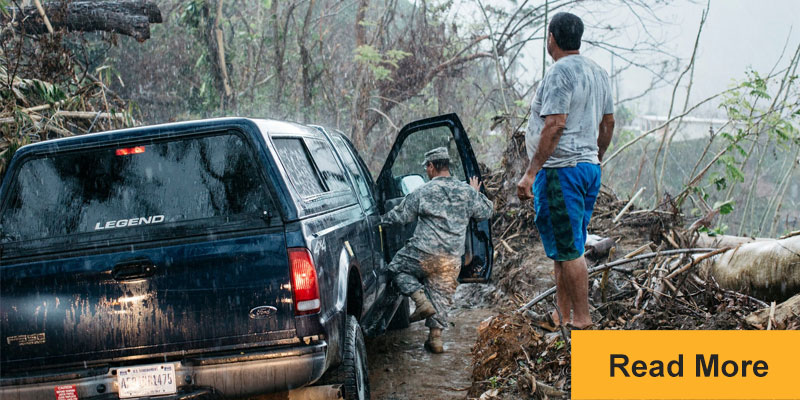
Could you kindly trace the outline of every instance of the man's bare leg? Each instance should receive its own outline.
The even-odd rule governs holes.
[[[567,295],[574,310],[573,320],[572,324],[578,328],[584,328],[592,324],[591,316],[589,312],[588,295],[588,273],[585,260],[583,256],[573,260],[561,262],[562,274],[562,280],[567,289]]]
[[[556,281],[556,290],[557,306],[561,312],[561,314],[566,322],[570,322],[570,312],[573,307],[571,298],[569,294],[568,282],[565,281],[564,270],[562,263],[558,261],[554,261],[554,273]],[[552,318],[556,325],[561,325],[562,323],[558,311],[554,310],[552,313]]]

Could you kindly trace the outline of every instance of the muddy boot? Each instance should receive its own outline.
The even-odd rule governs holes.
[[[409,317],[409,322],[414,322],[422,320],[427,318],[435,314],[436,312],[434,307],[428,298],[423,289],[420,289],[412,294],[411,298],[415,303],[415,310]]]
[[[435,328],[431,328],[428,338],[424,345],[426,349],[432,353],[438,354],[444,352],[442,334],[442,329]]]

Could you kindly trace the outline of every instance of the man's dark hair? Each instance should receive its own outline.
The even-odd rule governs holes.
[[[439,160],[433,160],[429,162],[433,165],[434,170],[435,169],[438,173],[438,171],[442,171],[446,169],[449,170],[449,160],[443,159]]]
[[[549,32],[553,34],[556,43],[563,51],[579,50],[581,43],[581,39],[584,28],[582,21],[579,17],[573,14],[565,12],[559,12],[553,16],[548,28]]]

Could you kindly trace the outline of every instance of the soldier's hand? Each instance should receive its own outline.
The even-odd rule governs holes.
[[[478,178],[478,177],[473,176],[475,177],[471,177],[469,181],[469,185],[475,189],[475,190],[480,192],[480,188],[482,184]]]
[[[534,181],[535,177],[532,177],[527,174],[525,174],[520,180],[517,185],[517,196],[521,201],[525,201],[533,199],[532,188]]]

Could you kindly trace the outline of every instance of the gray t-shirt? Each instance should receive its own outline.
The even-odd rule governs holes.
[[[580,162],[599,164],[597,140],[599,132],[599,125],[603,115],[613,113],[613,102],[609,78],[605,70],[591,60],[581,55],[570,55],[560,59],[547,71],[537,90],[535,98],[531,106],[531,113],[525,139],[529,160],[533,158],[541,137],[545,116],[555,114],[567,114],[566,126],[554,152],[542,167],[549,168],[573,167]]]

